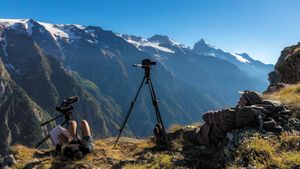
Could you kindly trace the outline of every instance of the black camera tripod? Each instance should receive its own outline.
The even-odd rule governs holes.
[[[162,119],[161,114],[159,110],[158,105],[159,102],[156,96],[154,88],[150,77],[150,73],[151,65],[155,65],[156,63],[157,62],[153,62],[149,59],[144,59],[143,61],[142,59],[142,64],[135,64],[132,66],[137,67],[142,67],[145,71],[143,79],[133,100],[131,103],[130,107],[128,110],[124,120],[119,130],[119,134],[114,145],[114,147],[115,147],[119,139],[127,121],[135,103],[138,96],[142,87],[146,80],[146,83],[148,86],[150,93],[152,101],[156,115],[157,120],[157,124],[161,125],[162,129],[162,133],[167,147],[168,149],[168,141],[164,125]]]
[[[45,122],[40,125],[43,126],[59,118],[64,116],[65,121],[60,124],[62,126],[66,124],[68,125],[69,120],[70,121],[73,108],[70,104],[74,103],[78,101],[79,97],[75,96],[72,96],[65,100],[63,100],[60,107],[56,107],[56,111],[57,111],[63,114],[57,116],[52,119]],[[50,135],[49,133],[46,137],[36,144],[36,148],[37,148],[50,137]],[[68,126],[67,127],[68,129]]]

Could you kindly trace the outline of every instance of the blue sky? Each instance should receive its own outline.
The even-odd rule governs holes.
[[[250,54],[253,58],[258,59],[266,63],[276,63],[282,49],[287,46],[294,44],[300,41],[300,1],[298,0],[194,0],[84,0],[0,0],[0,18],[32,18],[39,21],[54,23],[73,23],[87,25],[94,25],[120,33],[138,35],[147,38],[155,34],[160,34],[167,35],[179,42],[192,47],[194,43],[203,38],[209,43],[227,51],[237,53],[245,52]]]

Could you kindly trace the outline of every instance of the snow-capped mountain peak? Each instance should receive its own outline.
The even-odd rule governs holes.
[[[7,27],[12,28],[19,31],[20,30],[26,30],[26,31],[30,37],[31,36],[33,32],[33,28],[37,26],[42,26],[37,29],[42,33],[44,32],[43,28],[50,33],[55,40],[59,38],[66,39],[80,39],[80,37],[76,36],[74,33],[74,29],[81,29],[81,30],[86,28],[87,27],[75,24],[53,24],[41,22],[38,22],[34,20],[30,19],[0,19],[0,27]]]
[[[70,25],[56,24],[52,24],[40,22],[37,22],[41,25],[48,31],[49,31],[52,36],[56,41],[57,39],[57,38],[74,39],[80,39],[81,37],[75,35],[74,32],[74,28],[80,29],[84,29],[86,27],[79,25],[74,25],[68,24]]]
[[[217,57],[224,60],[246,64],[250,63],[252,59],[250,56],[244,53],[245,54],[238,54],[224,51],[215,47],[216,46],[211,45],[208,43],[203,39],[202,39],[195,43],[193,50],[196,53],[203,55]]]
[[[121,35],[127,42],[132,44],[138,48],[138,49],[143,50],[144,47],[151,47],[162,52],[169,53],[175,53],[174,51],[166,47],[160,45],[160,43],[156,41],[150,41],[147,39],[143,39],[145,38],[135,36],[127,35]]]
[[[175,40],[165,35],[159,35],[157,34],[153,36],[149,38],[148,37],[148,41],[155,43],[159,43],[162,46],[169,46],[183,48],[188,48],[187,46],[175,41]]]
[[[6,27],[10,27],[16,29],[20,28],[18,27],[23,27],[27,32],[30,36],[32,34],[32,30],[33,24],[34,21],[31,19],[0,19],[0,26]]]
[[[205,50],[210,49],[219,49],[217,48],[213,45],[210,44],[202,38],[197,42],[195,43],[194,48],[198,48],[207,49]]]

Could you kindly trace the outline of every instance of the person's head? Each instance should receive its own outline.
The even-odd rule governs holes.
[[[75,160],[79,160],[83,159],[84,156],[82,152],[81,151],[77,151],[74,155],[73,159]]]
[[[243,95],[240,98],[238,103],[238,107],[250,106],[252,105],[261,103],[263,99],[261,94],[254,91],[247,91],[247,90],[243,92],[238,92]]]

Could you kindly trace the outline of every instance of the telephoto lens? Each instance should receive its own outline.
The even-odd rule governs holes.
[[[73,107],[71,106],[67,107],[56,107],[56,110],[60,112],[65,113],[73,110]]]
[[[64,101],[68,104],[71,104],[76,102],[80,99],[79,98],[78,96],[72,96],[68,98],[66,98],[68,99]]]

